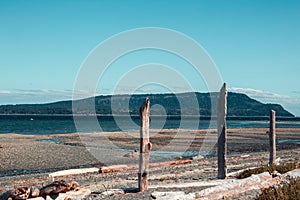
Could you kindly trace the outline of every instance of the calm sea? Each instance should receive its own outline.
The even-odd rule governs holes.
[[[139,117],[135,116],[130,117],[120,116],[116,117],[108,116],[99,116],[95,117],[81,116],[76,117],[77,126],[75,126],[73,115],[0,115],[0,134],[12,133],[25,134],[58,134],[65,133],[88,132],[93,132],[106,131],[110,132],[119,131],[129,132],[130,131],[139,130]],[[166,129],[180,128],[187,129],[197,129],[216,128],[216,120],[209,120],[208,118],[200,119],[193,117],[185,117],[175,116],[166,118],[166,117],[151,116],[150,128],[157,129],[165,128]],[[227,118],[227,124],[228,128],[268,128],[269,122],[267,118],[253,117],[251,118]],[[282,118],[277,120],[276,126],[279,128],[300,128],[300,118]]]

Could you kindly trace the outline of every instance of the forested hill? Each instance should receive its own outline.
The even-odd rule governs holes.
[[[151,107],[151,115],[194,115],[209,116],[216,116],[216,106],[219,93],[182,93],[180,94],[159,94],[127,95],[101,96],[75,101],[74,114],[93,114],[93,110],[95,110],[97,114],[127,114],[129,113],[134,115],[139,113],[139,108],[146,97],[150,97]],[[251,98],[244,94],[228,92],[227,102],[228,116],[268,116],[270,109],[276,110],[276,116],[293,117],[291,113],[287,111],[279,104],[265,104]],[[4,105],[0,106],[0,114],[72,114],[72,100],[43,104],[30,104],[8,105]]]

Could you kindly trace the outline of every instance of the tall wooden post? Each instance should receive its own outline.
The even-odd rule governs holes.
[[[140,108],[141,125],[140,130],[140,149],[139,162],[138,183],[139,191],[143,191],[148,190],[148,177],[149,163],[150,153],[152,146],[152,145],[149,140],[149,124],[150,106],[150,102],[149,98],[146,98],[145,102],[143,104]]]
[[[274,164],[275,166],[276,162],[276,116],[275,118],[276,112],[273,110],[271,110],[270,113],[270,125],[269,136],[270,152],[270,156],[269,163],[270,165]]]
[[[226,123],[227,103],[227,94],[226,83],[224,83],[220,91],[218,106],[217,120],[218,138],[218,179],[225,179],[227,174],[226,158],[227,150],[227,143],[226,138],[227,132],[226,127]]]

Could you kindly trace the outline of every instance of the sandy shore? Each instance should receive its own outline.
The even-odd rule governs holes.
[[[0,193],[17,186],[32,185],[41,185],[49,182],[48,172],[63,169],[109,165],[114,164],[137,164],[138,160],[137,153],[133,152],[139,148],[139,132],[126,133],[122,132],[109,133],[90,133],[82,135],[72,134],[50,135],[36,136],[12,134],[6,134],[0,135]],[[153,144],[153,150],[151,153],[151,162],[164,161],[169,159],[173,160],[183,156],[190,157],[199,154],[205,154],[204,159],[192,163],[188,165],[167,167],[151,169],[152,177],[150,181],[150,185],[156,185],[161,183],[192,182],[190,181],[209,180],[216,179],[216,166],[217,166],[215,154],[216,148],[216,130],[160,130],[162,131],[151,130],[151,141]],[[228,171],[232,172],[250,167],[263,165],[268,163],[268,149],[269,143],[266,129],[228,129]],[[78,181],[82,186],[91,189],[95,193],[105,191],[107,187],[111,188],[136,187],[136,171],[123,173],[79,175],[64,178]],[[294,161],[299,162],[300,154],[300,129],[277,129],[277,143],[278,156],[284,162],[290,162]],[[194,189],[190,187],[189,191]]]
[[[41,171],[45,170],[52,171],[60,169],[97,166],[117,164],[133,164],[137,163],[137,154],[133,152],[139,148],[139,132],[133,132],[127,133],[121,132],[106,132],[104,133],[70,134],[34,136],[30,135],[4,134],[0,135],[0,161],[1,159],[0,172],[1,176],[9,174],[20,174],[32,171]],[[151,158],[152,161],[162,161],[168,159],[175,159],[181,156],[186,157],[199,155],[214,155],[216,149],[215,145],[217,136],[215,130],[199,130],[195,131],[191,130],[151,130],[151,140],[153,147]],[[252,152],[264,152],[268,151],[269,141],[266,133],[266,129],[228,129],[228,154],[232,154]],[[300,129],[277,129],[277,150],[300,148]]]

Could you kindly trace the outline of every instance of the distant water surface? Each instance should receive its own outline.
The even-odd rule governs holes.
[[[84,125],[77,129],[74,123],[73,115],[0,115],[0,134],[12,133],[25,134],[32,134],[32,135],[72,133],[81,132],[96,132],[103,131],[108,132],[123,131],[127,132],[130,131],[139,130],[139,126],[140,120],[138,116],[134,116],[130,118],[126,117],[118,116],[116,122],[113,116],[97,116],[98,121],[97,126],[94,126],[96,117],[83,116],[75,118],[79,123]],[[186,117],[174,116],[166,118],[167,117],[151,116],[150,128],[157,129],[174,129],[178,128],[187,129],[199,129],[216,128],[216,120],[200,119],[193,117]],[[248,119],[230,118],[227,121],[228,128],[268,128],[269,122],[267,118],[261,118],[257,117]],[[276,126],[279,128],[300,128],[300,118],[286,118],[284,119],[278,119]]]

